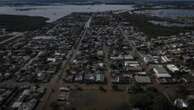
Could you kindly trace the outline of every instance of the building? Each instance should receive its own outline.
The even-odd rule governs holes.
[[[151,82],[151,80],[149,76],[142,76],[136,75],[134,78],[137,83],[146,84],[150,84]]]
[[[174,73],[180,70],[179,69],[177,66],[176,66],[172,64],[168,64],[167,67],[167,68],[170,72]]]
[[[153,71],[156,77],[159,78],[171,78],[171,76],[167,71],[162,65],[154,65],[153,67]]]
[[[104,74],[96,74],[96,82],[103,83],[105,81],[105,77]]]

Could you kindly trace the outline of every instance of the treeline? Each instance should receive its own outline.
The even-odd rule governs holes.
[[[49,19],[42,17],[36,17],[15,15],[0,15],[0,29],[4,28],[8,31],[16,31],[20,32],[25,31],[30,31],[34,30],[39,29],[43,26],[47,24],[46,21],[47,20]]]

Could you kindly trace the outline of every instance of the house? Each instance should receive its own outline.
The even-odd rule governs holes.
[[[109,58],[112,60],[134,60],[134,57],[131,55],[120,55],[118,56],[113,56]]]
[[[151,82],[151,80],[149,76],[142,76],[136,75],[134,78],[137,83],[146,84],[150,84]]]
[[[14,102],[11,107],[13,109],[18,109],[22,104],[22,102],[17,102],[19,101],[15,102]]]
[[[90,73],[86,74],[85,73],[84,80],[86,83],[94,83],[96,79],[94,74],[88,74]]]
[[[168,56],[161,56],[161,62],[163,63],[167,63],[172,61],[168,58],[166,57]]]
[[[143,60],[145,64],[154,63],[154,58],[152,57],[154,56],[148,55],[144,57]]]
[[[76,82],[81,82],[83,79],[83,75],[81,74],[76,74],[74,80]]]
[[[56,62],[56,59],[54,58],[47,58],[47,61],[52,62]]]
[[[130,75],[126,74],[112,74],[112,83],[119,84],[128,84],[130,80]]]
[[[105,81],[105,77],[104,74],[96,74],[96,82],[103,83]]]
[[[110,57],[111,60],[123,60],[124,58],[124,57],[120,55],[116,57],[117,56],[114,56]]]
[[[104,54],[102,50],[98,50],[100,51],[97,51],[97,55],[99,56],[103,56],[103,54]]]
[[[141,76],[147,75],[147,73],[143,71],[144,72],[140,72],[134,73],[137,75],[143,75]]]
[[[124,64],[126,68],[126,70],[131,71],[141,71],[142,69],[142,68],[138,62],[136,61],[125,61]]]
[[[124,58],[126,60],[134,60],[134,57],[131,55],[125,55]]]

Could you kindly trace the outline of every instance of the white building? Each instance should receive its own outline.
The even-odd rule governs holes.
[[[179,71],[179,68],[176,66],[172,64],[168,64],[167,66],[168,70],[174,73],[174,72]]]
[[[167,71],[162,65],[154,65],[153,70],[157,78],[171,78],[171,76]]]

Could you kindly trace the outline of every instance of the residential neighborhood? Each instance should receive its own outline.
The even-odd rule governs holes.
[[[0,33],[0,59],[1,63],[0,68],[0,110],[191,110],[193,106],[194,96],[194,31],[180,33],[176,35],[152,37],[147,36],[144,32],[142,32],[128,20],[131,12],[127,11],[119,12],[113,11],[103,12],[73,13],[59,19],[51,24],[34,31],[18,32],[7,32],[3,29]],[[160,107],[160,109],[155,108]]]

